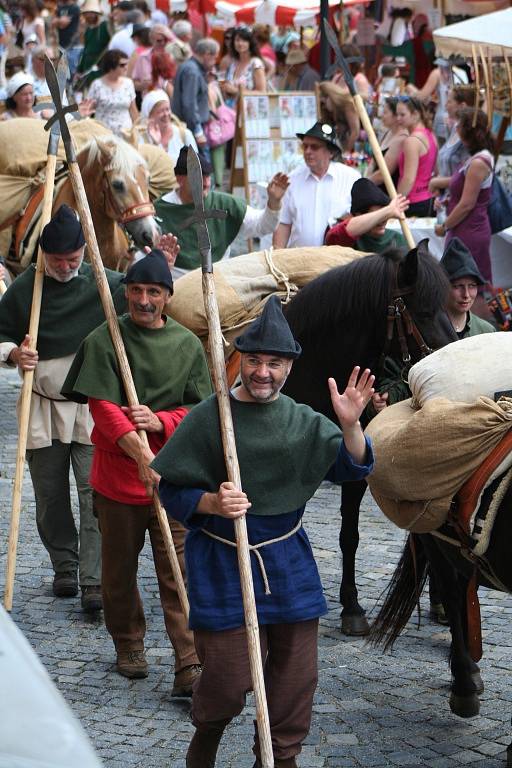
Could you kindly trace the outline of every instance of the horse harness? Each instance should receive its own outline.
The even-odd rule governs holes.
[[[154,216],[155,212],[154,206],[149,199],[145,200],[123,209],[118,203],[112,193],[112,187],[108,180],[109,174],[113,172],[114,168],[109,165],[103,170],[105,171],[103,184],[104,190],[105,200],[110,206],[116,214],[116,219],[119,224],[123,226],[132,221],[149,216]]]
[[[408,370],[411,365],[412,360],[408,345],[407,336],[413,336],[420,350],[420,357],[424,358],[434,351],[429,347],[415,323],[406,305],[404,297],[412,293],[413,287],[402,288],[398,287],[398,264],[395,264],[394,285],[392,290],[390,303],[387,308],[386,337],[384,348],[381,355],[379,367],[382,369],[385,360],[389,353],[396,329],[404,369]]]

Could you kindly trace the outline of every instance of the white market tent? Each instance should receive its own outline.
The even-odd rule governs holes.
[[[512,7],[473,18],[435,30],[433,34],[437,54],[445,56],[452,54],[457,54],[468,57],[472,56],[472,46],[481,46],[485,55],[499,57],[504,54],[512,55]]]

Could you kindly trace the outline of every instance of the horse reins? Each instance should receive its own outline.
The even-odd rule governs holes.
[[[391,294],[391,303],[387,306],[386,339],[380,362],[381,369],[390,350],[396,329],[404,369],[410,367],[411,361],[411,356],[408,345],[407,336],[413,336],[420,350],[421,359],[427,356],[434,351],[428,346],[416,325],[406,305],[404,297],[412,293],[412,287],[402,289],[398,287],[398,263],[395,268],[394,287]]]

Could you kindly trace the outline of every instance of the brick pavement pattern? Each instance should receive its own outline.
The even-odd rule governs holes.
[[[390,655],[367,648],[361,639],[348,639],[339,632],[339,488],[324,483],[308,506],[304,521],[313,544],[331,610],[321,621],[319,686],[315,700],[312,728],[299,760],[301,768],[387,768],[398,766],[449,768],[468,764],[476,768],[501,768],[507,763],[503,752],[510,741],[511,692],[508,687],[512,637],[510,629],[511,606],[506,596],[494,591],[481,591],[484,632],[484,657],[481,667],[486,689],[482,697],[481,716],[466,721],[449,713],[448,631],[427,620],[427,600],[422,599],[423,619],[421,628],[412,622]],[[173,669],[172,651],[165,632],[149,545],[142,554],[139,580],[148,622],[146,641],[150,672],[146,680],[129,681],[114,672],[115,653],[102,621],[89,619],[80,609],[79,598],[57,599],[51,593],[52,571],[36,531],[33,494],[27,470],[25,481],[12,618],[24,633],[81,722],[107,768],[184,768],[187,744],[192,732],[187,701],[170,700]],[[363,499],[358,580],[363,604],[372,611],[399,557],[405,535],[385,520],[368,495]],[[1,537],[0,586],[3,590],[16,441],[15,404],[20,386],[16,372],[3,370],[0,376],[1,456],[0,501],[0,533]],[[254,711],[251,698],[245,711],[228,729],[221,745],[217,765],[223,768],[250,768],[254,762],[251,751]]]

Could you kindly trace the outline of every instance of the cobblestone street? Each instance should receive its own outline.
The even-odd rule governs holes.
[[[412,623],[388,656],[369,648],[359,639],[348,639],[339,632],[339,607],[337,603],[340,567],[338,544],[339,516],[339,489],[324,483],[309,505],[304,521],[313,544],[331,609],[321,622],[319,684],[316,697],[311,731],[299,760],[301,768],[380,768],[395,766],[502,768],[506,763],[504,752],[511,739],[512,690],[507,687],[512,657],[511,602],[504,594],[481,590],[484,637],[484,657],[480,665],[485,684],[480,716],[469,720],[458,719],[449,710],[448,630],[431,623],[427,616],[427,599],[423,598],[423,622],[421,628]],[[193,729],[188,717],[189,703],[170,699],[173,671],[172,651],[165,632],[149,545],[143,552],[139,578],[148,624],[146,643],[150,672],[148,679],[129,681],[114,672],[115,653],[102,621],[91,621],[81,611],[79,598],[57,599],[51,594],[52,570],[36,530],[32,487],[26,470],[12,618],[27,637],[56,684],[84,726],[106,768],[184,768],[186,748]],[[398,559],[405,536],[382,516],[368,494],[363,501],[358,579],[362,603],[371,613]],[[3,370],[0,375],[1,442],[0,517],[1,540],[0,581],[3,589],[16,445],[15,403],[20,385],[16,372]],[[251,698],[245,711],[228,729],[222,742],[217,765],[223,768],[250,768],[254,762],[251,750],[254,711]]]

